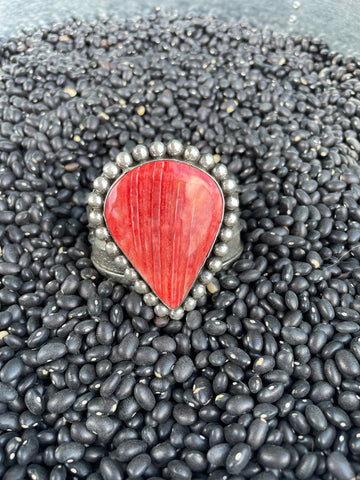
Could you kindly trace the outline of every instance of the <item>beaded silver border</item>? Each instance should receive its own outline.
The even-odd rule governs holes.
[[[112,274],[102,263],[105,257],[111,258],[117,268],[121,270],[121,282],[132,286],[136,292],[143,295],[144,304],[154,307],[155,314],[160,317],[167,316],[175,320],[181,319],[185,313],[196,308],[197,300],[206,295],[206,286],[212,281],[214,274],[222,270],[224,266],[223,260],[229,252],[229,243],[233,237],[233,229],[239,222],[239,201],[236,182],[229,177],[228,169],[223,163],[215,161],[214,156],[208,153],[201,155],[197,147],[191,146],[184,147],[180,141],[173,139],[166,144],[156,141],[149,146],[137,145],[131,153],[125,152],[120,152],[114,162],[109,162],[105,164],[101,175],[93,181],[93,190],[88,196],[87,202],[88,206],[87,210],[90,234],[89,239],[93,247],[92,261],[97,269],[102,273]],[[224,198],[224,209],[223,218],[213,245],[197,277],[181,305],[175,309],[167,307],[151,289],[121,251],[112,237],[106,224],[104,213],[104,207],[108,193],[113,185],[123,175],[132,169],[146,162],[164,159],[163,158],[185,162],[203,171],[211,176],[219,186]],[[241,253],[239,249],[237,257]]]

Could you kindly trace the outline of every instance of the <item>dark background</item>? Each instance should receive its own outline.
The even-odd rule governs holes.
[[[66,22],[71,16],[90,19],[102,14],[130,17],[151,12],[158,6],[165,12],[177,12],[181,15],[193,12],[216,15],[227,21],[231,22],[240,20],[261,27],[268,27],[277,31],[315,36],[324,39],[330,46],[332,50],[339,51],[345,55],[356,55],[360,58],[360,0],[196,0],[59,0],[0,0],[0,36],[7,37],[15,35],[24,27],[38,27],[55,22]]]

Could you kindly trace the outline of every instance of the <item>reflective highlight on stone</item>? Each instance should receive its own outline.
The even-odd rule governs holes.
[[[183,162],[164,159],[146,163],[127,172],[112,186],[107,197],[104,214],[110,233],[122,251],[159,298],[170,308],[176,308],[181,304],[189,291],[213,245],[222,220],[224,208],[224,200],[218,185],[211,176],[201,170]]]

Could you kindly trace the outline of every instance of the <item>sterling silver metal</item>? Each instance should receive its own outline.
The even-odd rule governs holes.
[[[197,301],[207,294],[205,286],[210,283],[216,273],[231,266],[242,252],[242,244],[240,236],[241,230],[239,211],[238,187],[235,179],[231,177],[225,165],[220,162],[216,162],[214,156],[208,153],[201,155],[198,149],[193,146],[183,146],[181,142],[175,139],[165,144],[157,141],[152,143],[148,148],[143,145],[137,145],[131,153],[125,152],[120,152],[114,162],[109,162],[104,165],[102,175],[94,179],[94,190],[89,194],[87,202],[87,209],[89,228],[89,240],[92,246],[91,258],[96,269],[102,274],[120,283],[131,286],[138,293],[143,295],[144,304],[154,307],[155,315],[160,316],[169,315],[173,320],[178,320],[187,312],[196,308]],[[129,261],[122,253],[111,235],[105,221],[104,208],[107,196],[113,184],[123,175],[132,169],[146,162],[167,159],[188,163],[212,176],[222,192],[225,202],[223,219],[216,239],[211,250],[202,267],[196,280],[181,305],[175,309],[171,309],[162,302],[146,283]]]

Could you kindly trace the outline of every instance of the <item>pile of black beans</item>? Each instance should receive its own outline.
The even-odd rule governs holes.
[[[6,480],[124,479],[221,480],[331,479],[344,480],[360,478],[360,179],[360,62],[333,52],[318,39],[289,37],[195,14],[182,18],[158,13],[130,20],[106,18],[86,23],[76,20],[0,41],[0,275],[0,477]],[[101,276],[91,264],[85,206],[88,193],[103,164],[140,142],[169,141],[173,137],[219,156],[239,182],[244,252],[229,271],[218,273],[205,300],[181,321],[158,318],[136,293]]]

